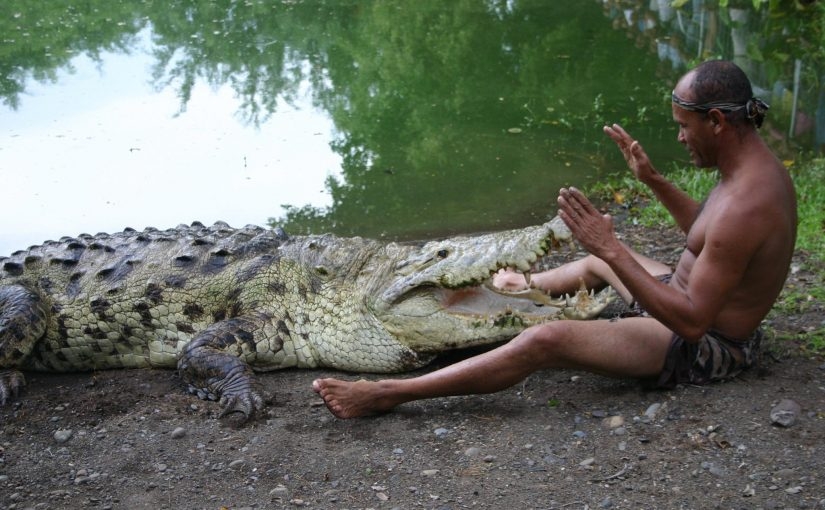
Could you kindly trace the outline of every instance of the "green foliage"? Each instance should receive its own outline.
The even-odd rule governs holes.
[[[814,259],[825,262],[825,159],[817,159],[793,169],[792,173],[797,191],[798,201],[799,222],[797,244],[797,248],[806,252]]]
[[[668,212],[653,196],[647,187],[627,173],[607,178],[604,182],[594,184],[591,189],[591,194],[604,201],[616,201],[629,210],[634,221],[644,226],[675,225],[674,221]],[[693,168],[686,168],[674,166],[672,170],[667,173],[667,177],[692,197],[697,200],[702,200],[716,183],[719,174],[715,171],[700,171]]]

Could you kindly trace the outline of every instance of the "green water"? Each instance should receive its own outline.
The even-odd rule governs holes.
[[[774,104],[766,133],[788,158],[818,141],[817,111],[823,111],[817,71],[800,42],[810,15],[790,10],[781,19],[746,2],[742,13],[718,8],[718,2],[693,1],[676,10],[667,2],[418,0],[304,1],[40,2],[5,0],[0,8],[0,95],[6,107],[0,119],[0,172],[18,179],[0,189],[6,215],[0,234],[9,240],[42,233],[52,237],[128,226],[166,227],[193,220],[283,224],[292,233],[323,232],[403,240],[514,227],[541,222],[554,213],[556,192],[563,185],[583,186],[625,168],[617,150],[600,130],[605,123],[619,122],[640,139],[662,170],[688,161],[670,117],[669,93],[675,81],[693,62],[712,57],[734,58],[748,71],[762,96]],[[126,106],[91,134],[69,121],[101,107],[100,97]],[[160,114],[146,105],[164,93],[177,103]],[[45,106],[48,95],[64,88],[68,95]],[[45,125],[32,149],[32,125]],[[229,104],[232,121],[213,113]],[[315,192],[305,197],[296,191],[305,184]],[[0,253],[22,247],[0,242]],[[103,159],[93,157],[113,148],[118,151]],[[79,145],[65,147],[67,136]],[[795,62],[802,70],[794,82]]]

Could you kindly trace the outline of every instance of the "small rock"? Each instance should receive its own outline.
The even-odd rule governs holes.
[[[595,462],[595,458],[594,457],[590,457],[583,460],[579,463],[579,466],[586,467],[592,466]]]
[[[186,431],[187,430],[182,427],[176,427],[171,433],[171,437],[174,439],[178,439],[182,438],[186,435]]]
[[[470,457],[474,457],[480,454],[481,451],[480,448],[475,447],[471,447],[467,449],[466,449],[464,453],[465,456]]]
[[[789,427],[795,423],[801,411],[801,406],[796,402],[790,399],[782,399],[770,412],[770,418],[773,423],[785,427]]]
[[[615,429],[624,425],[624,417],[617,415],[606,418],[603,423],[610,429]]]
[[[285,496],[288,492],[288,490],[286,486],[279,484],[269,492],[269,496],[272,497],[281,497]]]
[[[55,441],[60,444],[67,442],[73,435],[73,431],[69,429],[60,429],[54,432],[54,437]]]
[[[599,505],[601,509],[602,508],[612,508],[614,505],[613,501],[610,497],[606,497],[605,499],[601,501]]]
[[[578,430],[573,432],[573,436],[577,438],[582,438],[586,437],[586,433],[582,431]]]
[[[238,459],[231,461],[229,464],[229,468],[231,468],[235,469],[241,467],[247,462],[243,459]]]
[[[742,493],[743,498],[744,497],[753,497],[755,494],[755,489],[749,484],[748,483]]]
[[[648,407],[644,413],[644,416],[649,420],[653,420],[660,409],[662,405],[661,403],[653,403]]]
[[[434,434],[439,438],[445,437],[448,433],[449,435],[449,430],[445,428],[438,428],[434,430]]]
[[[720,467],[715,465],[711,465],[708,469],[708,472],[717,477],[724,477],[726,473],[724,469]]]
[[[786,468],[775,471],[773,475],[775,477],[784,480],[789,480],[796,476],[796,470],[789,468]]]
[[[426,470],[422,470],[421,473],[424,477],[425,476],[429,477],[434,476],[439,473],[439,469],[428,469]]]
[[[797,494],[801,492],[803,488],[800,486],[793,486],[795,487],[790,487],[784,490],[788,494]]]

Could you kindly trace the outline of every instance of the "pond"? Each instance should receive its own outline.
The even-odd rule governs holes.
[[[290,234],[327,232],[390,239],[414,239],[523,226],[540,222],[553,214],[556,192],[563,185],[583,186],[625,169],[619,153],[600,130],[605,123],[619,122],[641,140],[661,170],[689,163],[670,118],[669,93],[677,77],[698,60],[715,57],[734,59],[749,73],[761,96],[773,105],[764,134],[786,159],[823,144],[825,124],[820,71],[805,50],[811,15],[793,6],[780,13],[747,1],[742,9],[720,8],[717,0],[682,2],[678,9],[669,1],[420,0],[192,1],[92,1],[76,3],[5,0],[0,25],[0,174],[0,255],[63,236],[152,226],[161,229],[195,221],[284,225]]]

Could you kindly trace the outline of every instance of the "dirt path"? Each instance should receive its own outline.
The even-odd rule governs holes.
[[[518,386],[494,395],[440,399],[405,405],[390,415],[344,422],[331,417],[310,388],[311,380],[333,372],[293,370],[259,376],[273,396],[267,416],[237,431],[217,420],[217,405],[189,397],[174,372],[157,370],[112,371],[65,375],[28,374],[29,385],[22,399],[0,411],[0,508],[103,508],[146,509],[334,508],[693,509],[825,509],[825,361],[807,358],[793,345],[772,340],[762,366],[731,382],[703,387],[681,387],[671,392],[646,392],[635,381],[618,381],[582,373],[550,371],[535,374]],[[772,318],[771,326],[786,334],[822,325],[825,313],[813,306],[804,315]],[[667,232],[632,237],[644,250],[664,258],[677,252],[678,239]],[[794,424],[786,428],[771,423],[772,407],[787,398],[801,406]],[[805,286],[805,271],[793,275],[788,285]],[[429,369],[451,361],[445,357]]]

